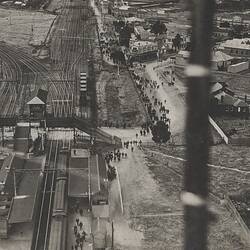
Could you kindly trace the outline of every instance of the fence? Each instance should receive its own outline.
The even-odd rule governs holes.
[[[222,138],[227,145],[229,143],[229,139],[228,138],[222,130],[210,116],[209,117],[209,122],[213,127],[219,134]]]
[[[241,235],[240,233],[241,238],[249,244],[250,244],[250,231],[246,224],[245,223],[237,210],[231,200],[229,196],[225,196],[226,202],[227,200],[226,205],[227,209],[231,212],[234,218],[236,219],[240,226],[241,230]]]

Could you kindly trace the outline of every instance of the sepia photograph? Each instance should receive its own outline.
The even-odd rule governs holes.
[[[250,250],[250,0],[0,0],[0,250]]]

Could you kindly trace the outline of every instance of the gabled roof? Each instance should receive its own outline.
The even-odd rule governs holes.
[[[222,89],[223,87],[223,85],[221,83],[217,82],[215,84],[214,82],[210,90],[210,93],[214,93],[217,92],[217,91]]]
[[[220,62],[229,61],[233,59],[234,58],[230,56],[221,51],[216,51],[213,55],[211,60],[214,62]]]
[[[221,101],[221,97],[223,96],[223,102],[219,104],[232,106],[239,107],[249,107],[249,105],[243,101],[238,98],[236,98],[228,94],[223,91],[221,92],[220,93],[215,95],[214,97],[220,101]]]
[[[41,89],[39,89],[37,93],[37,97],[42,101],[45,103],[46,103],[48,94],[48,91]]]
[[[36,95],[37,96],[35,96],[26,104],[30,105],[34,105],[39,104],[37,105],[42,105],[46,104],[47,101],[48,91],[41,89],[39,89]]]
[[[235,108],[236,107],[249,107],[249,105],[243,101],[239,99],[234,103]]]
[[[34,105],[39,104],[39,105],[43,104],[44,105],[45,104],[41,99],[36,96],[34,98],[30,100],[27,104],[30,105]]]

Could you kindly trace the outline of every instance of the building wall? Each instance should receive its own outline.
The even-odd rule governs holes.
[[[246,49],[242,48],[242,49],[239,48],[225,47],[223,51],[225,53],[234,57],[237,57],[250,58],[250,49]]]

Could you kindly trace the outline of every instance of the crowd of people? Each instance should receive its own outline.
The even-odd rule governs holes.
[[[84,245],[84,242],[86,242],[86,238],[87,234],[84,229],[84,225],[80,218],[82,215],[83,217],[83,209],[81,209],[79,204],[77,202],[76,206],[71,208],[73,213],[74,211],[77,215],[76,220],[75,218],[75,223],[72,229],[73,231],[75,241],[76,242],[72,243],[71,249],[74,250],[82,250]]]
[[[163,121],[168,124],[169,120],[166,115],[169,114],[169,110],[167,109],[166,104],[167,100],[162,101],[155,96],[155,90],[157,90],[161,87],[159,86],[164,84],[165,83],[158,84],[156,81],[147,79],[146,77],[140,76],[134,71],[132,71],[132,75],[135,81],[136,81],[137,87],[139,91],[148,113],[150,117],[153,122],[158,121]]]

